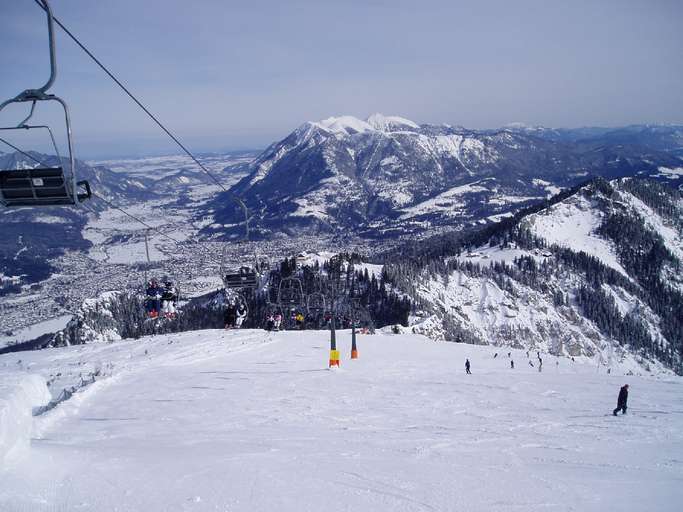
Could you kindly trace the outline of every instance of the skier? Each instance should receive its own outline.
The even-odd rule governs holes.
[[[528,361],[529,366],[534,367],[533,362],[532,364],[531,360]]]
[[[620,390],[618,397],[617,409],[615,408],[612,415],[617,416],[617,413],[620,409],[622,412],[622,414],[626,414],[627,408],[628,393],[629,385],[625,384]]]
[[[470,367],[470,363],[469,359],[466,359],[465,364],[466,374],[471,374]]]
[[[275,331],[279,331],[281,326],[282,320],[282,315],[278,312],[277,312],[274,317],[274,323],[273,328]]]
[[[508,357],[511,358],[511,352],[508,352]]]
[[[300,311],[296,313],[295,318],[296,325],[297,329],[302,330],[304,329],[304,317],[303,315]]]
[[[267,317],[266,324],[266,330],[268,331],[272,331],[274,327],[274,323],[275,323],[274,317],[272,313],[269,313]]]
[[[495,352],[493,357],[494,359],[497,358],[498,354],[499,353]]]
[[[247,315],[247,310],[244,304],[240,303],[238,307],[236,309],[236,320],[235,324],[236,328],[241,328],[242,324],[245,319]]]
[[[229,329],[235,327],[236,317],[236,308],[235,303],[231,301],[227,306],[224,312],[224,319],[225,329]]]
[[[176,316],[176,306],[177,296],[176,289],[171,281],[166,281],[164,284],[164,288],[161,295],[162,303],[162,309],[166,318],[172,318]]]
[[[513,369],[514,369],[514,362],[511,358],[510,363],[510,368]]]
[[[145,303],[146,309],[148,316],[152,318],[156,318],[160,312],[160,308],[161,290],[158,285],[155,279],[151,279],[148,283],[146,291],[146,298]]]

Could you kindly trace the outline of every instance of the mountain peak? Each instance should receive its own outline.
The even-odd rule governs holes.
[[[402,129],[419,129],[418,125],[412,121],[398,116],[385,116],[379,113],[375,113],[367,118],[366,122],[375,129],[381,131],[394,131]]]
[[[345,116],[331,117],[311,124],[330,132],[337,134],[342,134],[351,135],[357,133],[363,133],[369,131],[373,131],[374,129],[370,124],[353,116],[343,115]]]
[[[383,132],[404,131],[404,130],[413,131],[419,129],[419,125],[408,119],[397,116],[386,116],[379,113],[375,113],[364,120],[349,115],[345,115],[327,118],[320,121],[305,123],[307,127],[315,127],[332,134],[347,135],[377,131]]]

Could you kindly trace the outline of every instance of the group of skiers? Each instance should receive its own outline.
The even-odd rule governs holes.
[[[266,318],[266,322],[265,329],[268,331],[278,331],[284,328],[283,323],[283,315],[278,311],[273,312],[269,312]],[[305,330],[305,318],[302,312],[294,308],[290,310],[288,325],[292,328],[298,330]]]
[[[172,281],[165,281],[161,286],[155,278],[147,282],[145,305],[147,316],[150,318],[157,318],[161,316],[168,318],[174,318],[177,314],[177,305],[178,295],[177,290]]]
[[[224,324],[226,329],[237,328],[237,329],[241,328],[244,321],[247,315],[247,309],[244,303],[240,302],[238,305],[233,299],[226,306],[224,312]]]
[[[283,318],[281,313],[277,312],[273,313],[271,311],[268,315],[266,319],[266,331],[279,331],[281,328]]]
[[[613,415],[617,416],[618,411],[621,410],[622,414],[626,414],[627,409],[628,393],[629,385],[626,384],[620,388],[617,402],[617,406],[613,411]],[[471,364],[468,358],[466,358],[465,365],[465,371],[469,376],[471,373]],[[543,361],[540,355],[540,352],[537,352],[537,356],[539,365],[539,372],[541,372]],[[510,361],[510,368],[514,370],[514,363],[511,352],[508,352],[508,357]],[[498,356],[497,351],[493,356],[495,360]],[[534,365],[529,358],[529,365],[533,367]],[[529,357],[529,351],[526,352],[528,359]],[[570,359],[574,362],[574,356]],[[555,363],[559,366],[559,361]]]

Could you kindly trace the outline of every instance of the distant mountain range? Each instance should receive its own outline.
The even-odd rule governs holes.
[[[282,140],[270,146],[247,167],[248,175],[229,191],[245,200],[252,213],[251,226],[260,236],[269,237],[274,234],[324,231],[336,233],[352,232],[369,237],[399,237],[493,221],[592,177],[613,178],[627,176],[652,177],[679,188],[683,182],[683,126],[635,126],[613,129],[596,128],[552,129],[514,125],[497,130],[473,130],[445,125],[420,125],[403,118],[376,114],[364,120],[346,116],[305,123]],[[220,194],[206,206],[205,214],[214,216],[215,222],[204,229],[207,234],[238,233],[244,216],[228,194]]]

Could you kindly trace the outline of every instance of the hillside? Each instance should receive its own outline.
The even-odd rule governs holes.
[[[29,447],[28,430],[17,432],[12,455],[0,467],[0,507],[4,512],[56,510],[226,510],[235,511],[272,510],[477,511],[508,510],[520,506],[529,511],[677,510],[682,498],[679,454],[683,447],[681,378],[625,376],[633,367],[617,364],[610,375],[586,359],[557,359],[544,353],[544,370],[529,367],[524,351],[510,350],[517,367],[511,371],[507,354],[494,358],[495,348],[430,341],[422,336],[381,334],[359,337],[360,359],[349,361],[349,332],[341,334],[342,368],[329,372],[327,332],[277,333],[209,330],[25,353],[0,356],[0,388],[13,391],[14,409],[46,402],[45,380],[55,398],[71,386],[86,385],[67,400],[26,422],[33,428]],[[616,418],[611,415],[620,385],[631,383],[628,414]],[[472,375],[464,374],[464,358],[472,361]]]
[[[416,329],[438,339],[516,347],[572,356],[583,355],[595,357],[608,368],[615,360],[634,356],[645,367],[662,363],[680,373],[683,369],[683,281],[681,269],[683,258],[683,201],[679,192],[651,181],[626,179],[610,182],[597,180],[532,211],[475,234],[447,241],[436,239],[422,245],[423,254],[406,263],[396,254],[399,263],[387,269],[396,286],[408,292],[422,310]]]

